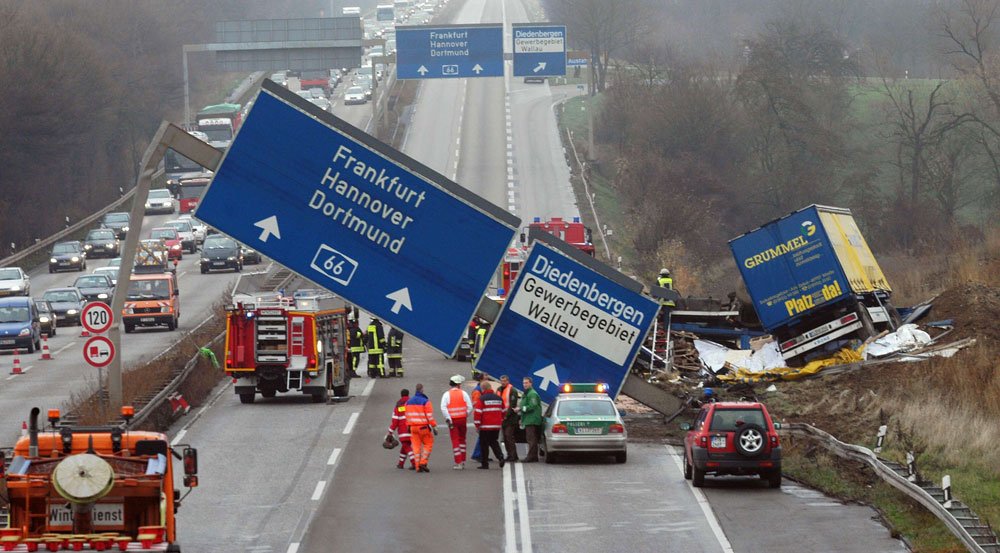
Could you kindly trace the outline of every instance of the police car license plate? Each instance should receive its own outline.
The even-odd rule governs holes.
[[[596,434],[602,434],[602,428],[598,427],[577,427],[575,432],[578,434],[587,434],[591,435]]]
[[[5,345],[10,345],[15,344],[15,340],[13,339],[2,339],[1,341],[0,339],[0,344]]]
[[[726,448],[726,436],[712,436],[711,441],[711,448]]]
[[[216,261],[212,263],[214,267],[215,266],[221,266],[225,265],[225,262],[217,261]]]

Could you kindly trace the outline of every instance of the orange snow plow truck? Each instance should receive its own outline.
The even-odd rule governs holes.
[[[234,304],[227,307],[225,366],[226,374],[232,378],[236,394],[244,404],[253,403],[258,392],[265,398],[273,398],[279,392],[297,391],[310,396],[313,402],[320,403],[333,398],[346,398],[349,393],[349,382],[347,336],[348,306],[341,298],[317,290],[308,294],[298,292],[292,297],[263,294],[234,296]]]
[[[6,489],[7,526],[0,529],[0,551],[82,551],[181,552],[174,515],[181,502],[181,493],[175,485],[174,459],[183,461],[183,484],[190,489],[197,486],[197,450],[186,446],[171,446],[162,433],[129,430],[128,423],[135,412],[127,406],[121,409],[125,424],[94,427],[61,426],[58,409],[48,411],[49,431],[43,431],[38,427],[39,408],[32,408],[28,435],[20,438],[13,449],[2,453],[2,483]]]

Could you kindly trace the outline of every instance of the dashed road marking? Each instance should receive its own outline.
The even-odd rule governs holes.
[[[300,543],[299,542],[295,542],[290,544],[286,552],[287,553],[297,553],[299,549],[300,545]]]
[[[359,417],[359,412],[353,412],[350,416],[348,421],[343,431],[343,434],[350,434],[355,424]]]
[[[370,379],[368,383],[363,390],[361,394],[361,396],[369,396],[375,384],[376,380],[374,379]]]
[[[338,459],[341,452],[341,448],[335,448],[331,453],[328,459],[327,463],[328,467],[334,465]]]
[[[72,341],[54,352],[53,355],[56,355],[62,353],[62,352],[76,344],[76,342]]]
[[[319,481],[316,486],[311,497],[311,501],[317,501],[321,498],[326,485],[326,481]]]
[[[176,446],[183,438],[186,434],[187,430],[186,428],[182,428],[175,436],[170,443],[171,446]]]

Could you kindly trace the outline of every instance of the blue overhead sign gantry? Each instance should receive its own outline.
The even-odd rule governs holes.
[[[566,29],[565,25],[540,24],[512,24],[513,64],[513,75],[519,77],[562,76],[566,74]]]
[[[506,374],[515,386],[519,386],[523,377],[531,377],[543,401],[552,402],[564,382],[603,382],[617,395],[659,308],[656,302],[640,294],[641,285],[547,233],[532,232],[534,242],[519,277],[489,335],[485,346],[475,363],[476,369],[496,377]]]
[[[262,89],[197,208],[196,217],[447,355],[453,354],[481,300],[498,265],[519,226],[519,219],[269,80]]]
[[[504,73],[503,42],[503,29],[501,24],[473,24],[469,25],[450,25],[433,27],[423,26],[396,26],[396,66],[398,79],[502,77]]]

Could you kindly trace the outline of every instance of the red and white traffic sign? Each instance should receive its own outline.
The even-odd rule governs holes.
[[[85,343],[83,351],[83,356],[86,362],[96,368],[101,368],[107,366],[114,359],[115,353],[115,349],[111,340],[103,336],[94,336]]]
[[[86,304],[81,313],[81,325],[89,332],[95,334],[102,334],[108,331],[114,323],[113,313],[110,306],[102,302],[93,301]]]

